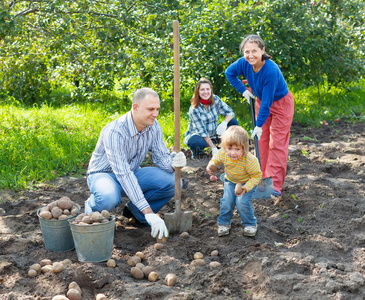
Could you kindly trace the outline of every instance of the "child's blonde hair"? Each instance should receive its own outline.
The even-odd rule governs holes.
[[[235,125],[234,126],[230,126],[223,134],[221,137],[221,145],[220,145],[223,149],[227,149],[227,148],[232,146],[235,145],[239,146],[240,144],[243,148],[243,153],[244,156],[248,154],[249,150],[249,139],[248,134],[242,127]]]

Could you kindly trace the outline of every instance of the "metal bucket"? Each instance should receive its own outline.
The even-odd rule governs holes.
[[[61,220],[53,219],[49,220],[41,218],[39,214],[42,208],[38,209],[37,214],[40,223],[44,241],[46,249],[57,252],[67,251],[71,250],[75,248],[70,226],[68,221],[73,219],[79,214],[80,210],[80,206],[75,203],[78,208],[78,212],[73,216],[69,218]]]
[[[115,222],[115,216],[111,216],[109,221],[105,223],[92,224],[86,225],[81,225],[76,223],[72,223],[72,220],[69,222],[75,246],[79,262],[101,262],[106,261],[112,257],[113,243],[114,238]]]

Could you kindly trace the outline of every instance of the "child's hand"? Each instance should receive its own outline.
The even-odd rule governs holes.
[[[217,168],[213,163],[209,163],[206,169],[207,173],[210,175],[214,175],[214,174],[217,169]]]
[[[244,185],[242,188],[242,184],[237,183],[236,186],[235,190],[235,194],[237,197],[241,197],[245,192],[246,194],[246,188]]]

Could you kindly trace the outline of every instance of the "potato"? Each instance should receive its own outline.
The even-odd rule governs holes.
[[[52,300],[68,300],[70,299],[63,295],[57,295],[53,297]]]
[[[137,256],[133,256],[129,258],[127,262],[130,266],[135,267],[137,263],[140,263],[141,261],[141,259]]]
[[[53,264],[51,260],[49,259],[42,259],[39,264],[41,265],[41,267],[48,265],[52,265]]]
[[[71,300],[81,300],[81,295],[77,289],[69,289],[66,295],[67,295],[68,299]]]
[[[70,216],[62,214],[58,217],[58,220],[61,220],[68,219]]]
[[[82,213],[78,215],[75,219],[77,221],[81,221],[83,218],[84,217],[88,215],[86,213]]]
[[[167,285],[170,286],[174,286],[176,284],[177,280],[177,276],[174,274],[170,273],[166,275],[165,280]]]
[[[44,219],[48,219],[46,220],[52,219],[52,213],[49,211],[41,211],[39,214],[40,217]]]
[[[61,197],[58,201],[57,199],[57,205],[60,209],[64,210],[65,209],[72,209],[73,205],[74,205],[70,198],[66,196]]]
[[[83,217],[82,220],[83,223],[91,224],[93,222],[90,217],[90,216],[87,215]]]
[[[132,267],[131,270],[131,274],[134,278],[139,279],[140,279],[144,278],[144,274],[141,269],[140,269],[136,267]]]
[[[194,259],[191,263],[192,266],[204,266],[205,264],[205,260],[203,259]]]
[[[158,273],[157,273],[153,271],[148,275],[148,279],[150,282],[154,282],[157,281],[159,277]]]
[[[107,267],[111,268],[115,268],[116,267],[116,263],[114,259],[109,259],[106,264],[107,266]]]
[[[106,210],[102,210],[101,213],[101,214],[103,217],[108,219],[110,217],[110,213]]]
[[[143,272],[145,277],[148,278],[149,275],[152,271],[153,273],[153,268],[150,266],[145,266],[142,268],[142,272]]]
[[[52,217],[56,219],[58,219],[58,217],[62,215],[62,211],[59,207],[55,206],[57,207],[52,208],[51,213],[52,213]]]
[[[30,269],[34,269],[37,273],[38,274],[42,273],[41,272],[41,265],[39,264],[34,264],[30,266]]]
[[[135,256],[139,257],[142,261],[144,258],[144,256],[143,252],[136,252]]]
[[[96,300],[107,300],[107,297],[103,294],[97,294],[96,296]]]
[[[213,262],[210,262],[209,266],[213,268],[219,267],[222,265],[220,263],[216,261],[211,261]]]
[[[237,194],[241,194],[243,192],[242,185],[241,183],[237,183],[235,189],[235,193]]]
[[[34,268],[33,270],[32,268],[28,270],[28,276],[31,277],[35,277],[39,274],[38,273]]]
[[[71,208],[70,213],[72,216],[76,215],[79,210],[79,208],[77,206],[73,205],[72,210]]]
[[[189,233],[187,232],[183,232],[180,234],[180,238],[186,239],[189,238]]]
[[[167,240],[165,236],[163,236],[160,240],[157,235],[156,240],[156,242],[159,243],[166,243],[166,239]]]
[[[98,220],[103,219],[103,217],[101,213],[99,212],[94,212],[90,215],[90,219],[93,220]]]
[[[68,267],[68,266],[72,265],[72,261],[69,259],[64,259],[62,262],[62,265],[63,263],[64,267]]]
[[[219,254],[218,250],[214,250],[211,252],[211,256],[218,256]]]
[[[137,263],[135,267],[136,267],[142,270],[145,265],[142,263]]]
[[[57,262],[53,263],[53,273],[59,273],[63,271],[64,270],[64,266],[62,262]]]
[[[52,271],[53,270],[53,266],[51,265],[46,265],[42,267],[41,270],[42,273],[47,273]]]
[[[75,289],[80,293],[78,294],[82,295],[82,293],[81,289],[78,284],[74,281],[70,283],[68,287],[69,291],[71,289]]]
[[[194,255],[194,259],[203,259],[204,255],[200,252],[196,252]]]
[[[57,206],[57,201],[54,201],[50,203],[47,205],[49,211],[50,211],[55,207]]]
[[[156,243],[154,246],[155,249],[159,250],[163,249],[164,245],[161,243]]]
[[[63,210],[63,215],[65,215],[69,216],[70,214],[70,210],[66,209]]]

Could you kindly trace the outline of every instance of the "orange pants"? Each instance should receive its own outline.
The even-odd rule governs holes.
[[[262,127],[263,132],[259,141],[259,148],[261,164],[261,169],[263,173],[263,178],[272,177],[274,189],[281,193],[286,174],[287,164],[290,133],[290,128],[292,123],[294,112],[294,101],[293,96],[289,90],[287,95],[278,101],[274,101],[270,109],[270,114],[264,125]],[[256,112],[256,118],[260,108],[261,102],[257,97],[255,106]]]

